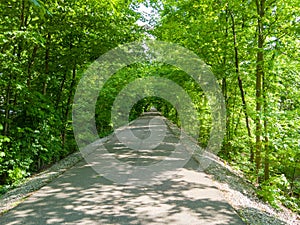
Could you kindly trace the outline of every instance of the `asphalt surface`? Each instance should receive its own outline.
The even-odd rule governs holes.
[[[161,121],[165,119],[154,113],[143,116],[136,120],[130,125],[119,130],[119,135],[112,135],[105,143],[97,144],[86,153],[86,160],[81,161],[62,175],[30,196],[16,207],[0,217],[0,225],[24,224],[28,225],[33,224],[126,224],[173,224],[196,225],[207,224],[224,225],[229,224],[240,225],[244,223],[229,204],[225,201],[221,193],[214,185],[208,175],[200,171],[197,162],[191,159],[182,167],[176,168],[161,166],[172,161],[183,162],[180,154],[172,154],[180,145],[178,137],[167,127]],[[156,173],[150,173],[149,168],[154,169]],[[157,145],[152,142],[159,142]],[[113,155],[114,160],[110,161]],[[134,138],[132,134],[140,140]],[[107,150],[105,154],[103,148]]]

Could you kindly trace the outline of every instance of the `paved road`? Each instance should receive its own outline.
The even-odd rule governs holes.
[[[221,192],[215,187],[209,177],[205,173],[198,171],[198,165],[194,160],[189,160],[184,167],[175,169],[169,176],[161,176],[153,182],[149,180],[148,185],[122,184],[112,181],[100,175],[86,162],[82,161],[66,172],[61,176],[38,191],[12,210],[0,217],[0,224],[40,224],[125,224],[158,224],[182,224],[187,225],[216,224],[220,225],[233,224],[239,225],[244,224],[234,210],[224,199]],[[147,115],[138,119],[129,127],[122,129],[122,135],[117,136],[113,135],[104,145],[119,161],[136,167],[151,165],[171,155],[172,151],[179,144],[178,139],[168,128],[165,132],[162,143],[149,149],[143,148],[139,151],[137,145],[132,145],[133,150],[123,145],[119,139],[126,138],[127,132],[132,129],[133,134],[139,137],[143,136],[145,140],[150,137],[148,124],[153,117],[163,119],[155,115]],[[97,151],[90,154],[90,158],[99,157]],[[157,132],[162,130],[160,126],[156,126]],[[110,167],[118,167],[116,164]],[[160,139],[154,136],[153,138]]]

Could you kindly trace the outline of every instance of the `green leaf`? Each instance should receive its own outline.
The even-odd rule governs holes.
[[[47,9],[43,3],[37,0],[28,0],[35,5],[42,13],[43,14],[47,14],[51,16],[52,15],[48,9]]]

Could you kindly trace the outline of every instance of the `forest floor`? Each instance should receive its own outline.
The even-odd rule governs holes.
[[[0,200],[0,224],[133,224],[276,224],[300,224],[299,217],[283,207],[281,211],[277,211],[256,197],[254,187],[243,178],[239,172],[232,169],[217,157],[211,154],[199,155],[194,155],[183,168],[176,169],[167,176],[162,176],[146,185],[138,186],[134,184],[128,185],[117,184],[98,174],[82,157],[80,153],[75,153],[37,176],[31,178],[19,187],[5,194]],[[156,147],[162,151],[155,155],[149,155],[149,152],[141,152],[142,156],[122,146],[119,160],[126,159],[126,163],[137,163],[144,166],[155,160],[167,155],[178,142],[179,129],[168,121],[164,120],[168,125],[166,136],[165,145]],[[138,119],[130,125],[134,126],[135,134],[142,135],[149,132],[145,127],[151,118],[146,116]],[[96,144],[103,144],[112,151],[120,150],[120,144],[116,135],[110,135]],[[199,162],[203,161],[203,156],[209,164],[205,169],[199,167]],[[186,137],[186,143],[193,145],[193,139]],[[92,150],[90,159],[99,157]]]

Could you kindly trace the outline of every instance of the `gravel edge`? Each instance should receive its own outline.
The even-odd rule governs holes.
[[[293,225],[300,225],[300,216],[283,206],[280,206],[281,210],[277,210],[267,203],[258,198],[256,194],[256,187],[246,179],[241,171],[236,170],[231,167],[224,161],[217,156],[200,148],[199,149],[201,153],[193,153],[192,158],[200,164],[199,170],[203,171],[211,177],[218,189],[222,191],[224,197],[227,201],[234,209],[246,224],[255,225],[286,225],[284,224]],[[182,131],[174,124],[167,120],[165,120],[173,133],[179,137]],[[185,138],[185,144],[189,143],[194,144],[198,142],[196,140],[188,136],[183,131],[183,138]],[[200,165],[205,165],[203,170]]]
[[[228,165],[227,165],[219,158],[214,155],[211,158],[211,163],[205,172],[211,176],[214,181],[216,186],[223,192],[225,198],[232,206],[243,219],[247,224],[256,225],[263,225],[267,224],[274,225],[282,225],[286,224],[293,225],[300,225],[300,216],[283,206],[280,206],[280,210],[275,210],[272,206],[258,198],[256,194],[256,188],[242,176],[241,172],[233,169]],[[198,158],[198,156],[194,156],[194,158]]]
[[[233,169],[218,157],[206,151],[204,156],[206,160],[209,160],[209,166],[204,170],[213,180],[217,188],[221,190],[229,204],[233,207],[246,224],[255,225],[263,225],[267,224],[274,225],[281,225],[285,224],[294,225],[300,225],[300,216],[292,212],[285,207],[281,207],[281,211],[276,210],[266,203],[257,198],[255,191],[255,187],[244,178],[241,172]],[[15,207],[34,192],[46,185],[83,159],[81,152],[75,152],[55,164],[45,171],[27,179],[17,187],[1,196],[0,201],[0,215]],[[171,122],[167,120],[165,121],[175,135],[180,136],[181,130]],[[203,161],[203,153],[201,154],[195,154],[192,156],[200,165]],[[101,142],[108,140],[110,136],[100,139]],[[192,138],[188,138],[190,142],[196,143],[196,141]]]
[[[26,198],[31,195],[34,191],[38,190],[62,174],[67,170],[83,159],[83,158],[80,152],[76,152],[71,154],[65,158],[56,163],[49,168],[42,172],[26,179],[15,188],[7,192],[1,196],[0,201],[0,215],[13,208],[23,201]]]
[[[69,155],[65,158],[56,163],[49,168],[42,172],[28,178],[21,182],[18,186],[7,192],[0,197],[0,216],[18,205],[22,202],[33,193],[49,183],[53,180],[58,177],[79,162],[84,159],[84,155],[89,153],[89,148],[85,148],[82,152],[76,152]],[[114,134],[112,133],[98,140],[97,143],[102,142],[106,142]],[[129,125],[133,123],[135,121],[130,121]]]

